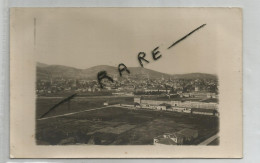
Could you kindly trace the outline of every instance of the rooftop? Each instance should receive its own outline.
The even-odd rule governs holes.
[[[176,144],[172,139],[168,138],[163,138],[161,139],[160,139],[156,142],[159,144],[172,145],[176,145]]]

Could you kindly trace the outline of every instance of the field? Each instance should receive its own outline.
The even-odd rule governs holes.
[[[128,103],[131,101],[133,101],[133,97],[122,97],[104,96],[89,96],[85,97],[77,97],[69,101],[71,102],[62,104],[56,108],[46,116],[51,116],[74,112],[96,108],[102,107],[104,106],[104,102],[108,102],[109,104],[110,105],[117,104],[121,102]],[[36,104],[36,117],[38,118],[43,114],[48,111],[51,107],[63,99],[65,97],[42,97],[37,99]]]
[[[110,106],[102,109],[79,113],[68,116],[58,117],[40,120],[37,120],[36,127],[36,140],[38,145],[48,145],[83,144],[110,145],[153,145],[153,138],[159,135],[166,133],[178,131],[184,128],[189,128],[198,130],[199,134],[198,138],[194,140],[191,144],[198,144],[218,132],[218,127],[219,121],[218,117],[198,115],[192,115],[184,113],[179,113],[163,111],[154,111],[139,109],[141,110],[133,110],[116,106]],[[47,117],[58,115],[66,113],[79,111],[96,108],[103,107],[103,103],[109,101],[109,103],[114,104],[126,101],[128,102],[132,100],[132,97],[93,97],[89,98],[76,98],[70,102],[70,110],[68,110],[68,104],[64,104],[55,109],[55,111],[51,112]],[[62,98],[41,98],[37,100],[37,118]]]

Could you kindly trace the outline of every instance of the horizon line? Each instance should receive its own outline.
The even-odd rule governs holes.
[[[70,66],[58,64],[49,64],[37,61],[36,62],[36,66],[37,68],[37,63],[44,64],[48,66],[63,66],[77,69],[81,70],[85,70],[91,68],[99,66],[107,66],[112,67],[116,69],[118,68],[115,66],[107,65],[103,65],[103,64],[90,67],[86,68],[78,68]],[[148,70],[155,71],[161,73],[163,73],[169,75],[176,75],[191,74],[206,74],[213,75],[217,76],[217,74],[211,73],[197,72],[181,73],[171,74],[155,70],[146,68],[147,67],[143,67],[139,66],[141,67],[126,67],[129,68],[143,68]]]

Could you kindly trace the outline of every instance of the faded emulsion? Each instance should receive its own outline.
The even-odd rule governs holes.
[[[101,88],[103,88],[102,78],[103,79],[107,79],[112,82],[114,82],[114,80],[109,76],[108,76],[106,71],[100,71],[97,75],[98,82]],[[188,37],[192,34],[200,29],[206,25],[207,24],[203,24],[184,36],[180,39],[176,41],[166,49],[169,49],[176,45],[187,38]],[[153,60],[155,61],[161,58],[162,57],[161,53],[160,55],[159,46],[154,49],[153,49],[151,53],[152,55]],[[141,67],[144,67],[142,61],[145,61],[148,65],[149,61],[145,59],[146,53],[144,52],[139,52],[137,56],[139,62]],[[125,71],[129,74],[130,74],[130,72],[127,68],[125,64],[121,63],[118,66],[118,71],[121,78],[122,76],[122,72]],[[124,68],[121,68],[122,67]]]

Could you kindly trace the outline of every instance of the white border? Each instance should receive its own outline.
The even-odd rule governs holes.
[[[234,160],[229,159],[227,160],[223,159],[219,160],[215,159],[209,161],[216,162],[221,162],[225,161],[232,162],[256,162],[260,161],[259,149],[260,147],[260,135],[259,131],[260,127],[260,123],[259,119],[260,111],[258,102],[260,89],[259,88],[260,78],[257,73],[259,69],[258,53],[260,50],[260,34],[257,29],[260,29],[259,17],[260,13],[259,6],[260,8],[260,1],[256,0],[250,0],[246,1],[240,0],[217,0],[213,2],[212,0],[174,0],[176,1],[166,0],[162,1],[158,0],[152,0],[148,1],[140,0],[124,0],[123,2],[118,0],[87,1],[75,0],[68,0],[64,1],[58,0],[47,0],[43,1],[35,0],[25,0],[21,1],[17,0],[3,0],[1,3],[1,19],[0,34],[1,38],[0,73],[1,74],[0,87],[1,98],[0,99],[0,116],[1,122],[0,128],[1,132],[0,143],[1,147],[0,152],[0,157],[3,162],[10,161],[20,162],[31,161],[30,159],[14,160],[8,159],[9,155],[9,32],[9,17],[8,8],[12,7],[85,7],[120,6],[124,7],[137,6],[155,6],[166,7],[170,6],[179,7],[177,6],[190,7],[194,6],[215,7],[232,7],[234,6],[243,8],[244,14],[243,53],[243,76],[244,82],[243,86],[244,98],[244,154],[244,159]],[[118,162],[123,160],[96,160],[90,159],[87,161],[100,162],[98,161],[111,162]],[[179,162],[191,162],[195,161],[191,159],[185,159],[181,160],[173,160]],[[65,159],[67,160],[53,160],[56,162],[67,162],[72,160]],[[210,160],[196,159],[197,162],[207,162]],[[49,159],[47,160],[35,159],[33,161],[52,161]],[[140,160],[149,162],[158,161],[158,159],[154,160]],[[82,162],[81,158],[76,160],[72,162]],[[136,162],[136,159],[127,160],[127,161]],[[164,163],[172,160],[163,159]]]

